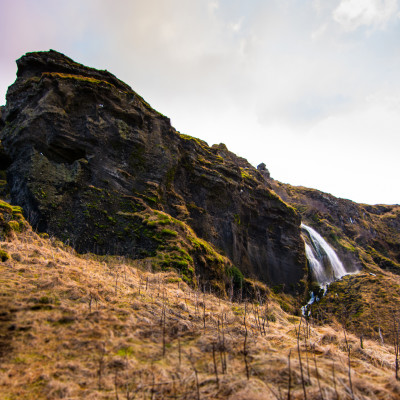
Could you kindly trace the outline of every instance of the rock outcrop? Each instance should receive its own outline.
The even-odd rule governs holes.
[[[160,251],[185,252],[184,260],[205,276],[215,263],[220,268],[237,267],[246,275],[294,292],[306,274],[306,260],[300,232],[300,215],[269,188],[264,177],[266,170],[258,171],[245,160],[232,153],[222,144],[209,147],[204,141],[181,134],[172,127],[169,119],[153,109],[127,85],[108,72],[88,68],[55,51],[30,53],[18,60],[17,80],[8,90],[6,107],[2,111],[3,128],[1,132],[2,145],[7,156],[7,174],[12,202],[23,207],[26,216],[34,227],[73,245],[78,251],[126,255],[136,258],[156,258]],[[177,266],[173,257],[163,258],[162,267]],[[195,251],[208,246],[212,249],[195,256]]]

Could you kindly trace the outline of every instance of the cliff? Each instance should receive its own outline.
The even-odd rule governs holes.
[[[22,207],[29,222],[37,229],[70,244],[80,252],[123,255],[133,258],[148,260],[153,269],[174,269],[180,271],[187,281],[194,281],[197,274],[223,293],[230,280],[241,284],[241,274],[293,292],[299,290],[299,284],[306,274],[306,260],[300,232],[300,216],[267,186],[264,176],[245,160],[233,154],[222,144],[210,147],[203,141],[177,132],[171,125],[169,119],[155,110],[127,85],[108,72],[88,68],[55,51],[27,53],[18,62],[17,81],[8,89],[6,106],[1,111],[2,127],[1,133],[3,169],[7,169],[7,179],[12,203]]]

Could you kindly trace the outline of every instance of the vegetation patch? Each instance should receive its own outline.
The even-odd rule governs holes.
[[[101,80],[86,76],[75,74],[70,74],[54,72],[45,72],[43,73],[42,74],[42,78],[45,77],[57,78],[61,79],[74,80],[82,82],[87,82],[93,84],[103,84],[113,88],[115,88],[115,86],[109,82],[104,80]]]
[[[178,235],[178,233],[176,231],[169,229],[165,228],[161,230],[161,234],[166,235],[164,236],[168,236],[177,237]]]
[[[13,206],[1,200],[0,201],[0,240],[4,240],[12,235],[13,232],[20,233],[27,229],[28,225],[24,218],[22,214],[22,208],[17,206]]]
[[[10,255],[4,250],[0,249],[0,258],[1,262],[4,262],[8,260],[9,258],[10,260]]]

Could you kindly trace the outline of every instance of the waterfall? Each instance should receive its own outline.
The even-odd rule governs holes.
[[[312,272],[316,281],[322,286],[324,286],[342,277],[348,273],[333,249],[329,245],[315,230],[305,224],[301,224],[301,228],[303,232],[303,236],[305,243],[305,249],[307,258],[311,267]]]

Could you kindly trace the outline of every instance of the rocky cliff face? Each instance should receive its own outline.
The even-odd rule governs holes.
[[[106,71],[98,71],[78,64],[58,52],[28,53],[18,61],[17,81],[8,89],[6,107],[1,110],[2,128],[1,137],[12,203],[21,206],[32,225],[73,245],[78,251],[126,255],[149,260],[162,268],[177,268],[214,279],[236,266],[247,276],[294,290],[304,276],[306,265],[303,242],[300,235],[300,215],[280,199],[266,184],[265,177],[245,160],[231,153],[223,144],[210,147],[203,141],[179,133],[172,127],[168,118],[154,110],[128,86]]]
[[[270,180],[271,187],[286,201],[294,206],[302,216],[303,221],[317,229],[335,248],[350,270],[359,269],[365,267],[378,268],[400,274],[400,205],[373,205],[359,204],[345,199],[341,199],[320,191],[303,187],[296,187]]]

